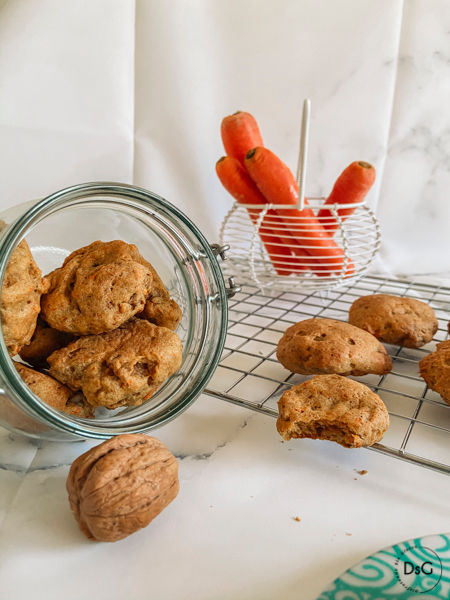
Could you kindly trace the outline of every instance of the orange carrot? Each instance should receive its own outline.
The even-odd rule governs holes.
[[[325,205],[336,204],[361,203],[372,186],[375,180],[376,174],[375,168],[371,164],[364,161],[357,161],[350,164],[341,174],[336,181],[330,195],[326,200]],[[338,227],[338,223],[329,209],[323,208],[318,212],[318,217],[323,219],[321,222],[326,230],[330,233],[334,232]],[[354,212],[357,207],[346,208],[338,209],[338,214],[343,222]]]
[[[221,134],[225,150],[229,156],[235,158],[243,165],[247,151],[256,146],[263,146],[263,140],[256,120],[250,113],[242,111],[237,112],[224,118],[221,125]],[[312,263],[307,257],[307,253],[301,249],[296,247],[295,241],[290,237],[288,232],[284,230],[283,223],[273,210],[269,210],[264,224],[268,223],[268,227],[261,226],[262,233],[266,229],[269,234],[271,233],[269,224],[275,225],[277,235],[302,261],[297,261],[296,270],[304,270]],[[258,194],[258,203],[266,203],[266,201],[260,194],[249,177],[240,173],[238,179],[245,181],[245,190],[243,196],[254,197],[255,189]],[[253,202],[247,199],[239,199],[229,190],[228,190],[239,202],[246,203],[256,203],[256,198]],[[252,214],[257,216],[259,212],[255,210]],[[237,179],[234,174],[233,178]]]
[[[294,242],[284,230],[283,223],[273,210],[269,210],[262,221],[258,232],[271,261],[275,269],[279,275],[288,275],[293,272],[303,271],[307,267],[296,256],[292,256],[289,246]],[[219,178],[225,188],[239,203],[261,205],[267,202],[253,182],[244,168],[236,158],[227,156],[221,158],[216,164],[216,171]],[[257,209],[247,209],[252,222],[256,225],[261,210]],[[304,252],[301,256],[306,257],[308,253]]]
[[[249,113],[241,111],[237,112],[224,118],[221,124],[221,135],[226,154],[237,159],[244,165],[245,156],[248,151],[256,146],[263,146],[263,140],[257,123],[254,117]]]
[[[318,258],[313,271],[320,275],[338,274],[344,267],[345,256],[343,251],[330,237],[326,231],[321,225],[310,208],[306,208],[301,211],[295,208],[291,209],[281,209],[277,208],[274,212],[282,218],[283,222],[290,233],[307,251],[311,255]],[[271,151],[262,147],[256,147],[248,152],[245,159],[245,166],[252,179],[268,202],[272,204],[298,205],[298,187],[293,175],[287,166]],[[345,275],[351,275],[354,271],[354,265],[349,261]]]

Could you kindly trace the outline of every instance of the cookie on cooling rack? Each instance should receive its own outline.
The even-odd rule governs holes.
[[[277,422],[277,430],[284,439],[299,438],[322,439],[336,442],[344,447],[353,448],[372,445],[380,440],[389,426],[389,415],[381,398],[366,386],[353,380],[337,375],[318,375],[312,379],[295,386],[284,392],[278,403],[279,415]]]
[[[450,340],[437,344],[436,351],[429,354],[422,359],[419,364],[420,374],[427,384],[429,388],[440,394],[447,404],[450,404]]]
[[[280,363],[287,369],[295,373],[306,374],[336,374],[345,375],[386,374],[392,369],[391,359],[383,346],[375,337],[359,328],[337,320],[322,318],[314,318],[302,321],[289,327],[278,343],[277,352],[277,357]]]
[[[424,302],[411,298],[406,298],[383,294],[376,294],[359,298],[351,305],[349,313],[349,322],[354,325],[369,332],[377,338],[387,343],[401,345],[411,348],[418,348],[431,341],[438,328],[438,322],[432,308]]]

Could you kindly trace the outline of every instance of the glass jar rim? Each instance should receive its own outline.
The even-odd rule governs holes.
[[[203,258],[207,259],[217,285],[217,300],[221,307],[220,338],[216,342],[214,355],[204,374],[188,392],[183,400],[166,411],[163,418],[158,419],[158,424],[147,428],[140,423],[133,425],[112,425],[74,417],[65,413],[61,413],[38,398],[28,387],[19,375],[7,350],[2,331],[0,333],[0,373],[3,377],[4,392],[13,397],[24,412],[59,430],[78,437],[104,439],[122,433],[131,433],[147,431],[155,426],[160,426],[170,421],[187,408],[203,390],[217,367],[224,347],[227,327],[227,295],[222,272],[212,248],[198,227],[178,208],[160,196],[143,188],[127,184],[112,182],[90,182],[67,187],[53,193],[34,204],[29,208],[11,224],[0,239],[0,289],[1,289],[6,268],[12,253],[27,231],[31,229],[44,218],[51,215],[68,206],[67,202],[73,200],[80,201],[73,204],[85,205],[101,196],[106,196],[114,202],[114,196],[141,203],[151,212],[155,206],[171,219],[176,218],[191,232],[200,245]],[[46,437],[40,434],[36,437]]]

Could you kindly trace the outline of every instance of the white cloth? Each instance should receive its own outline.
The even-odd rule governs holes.
[[[379,175],[369,198],[378,211],[383,232],[382,262],[393,272],[426,273],[448,270],[449,176],[450,137],[448,128],[450,3],[446,0],[82,0],[0,0],[0,118],[1,210],[76,183],[104,180],[136,183],[163,196],[186,212],[213,242],[217,240],[220,222],[232,203],[215,176],[214,164],[223,152],[219,131],[221,118],[239,109],[251,111],[260,123],[265,143],[294,169],[297,157],[302,98],[311,97],[313,107],[307,193],[312,196],[328,194],[338,174],[354,159],[373,162]],[[330,443],[281,444],[273,420],[204,396],[185,414],[156,433],[180,458],[181,496],[147,529],[115,545],[85,543],[70,514],[64,484],[70,462],[91,444],[43,444],[39,449],[0,430],[0,598],[19,600],[38,598],[76,600],[91,596],[99,600],[156,598],[271,600],[276,598],[312,600],[337,574],[370,553],[393,542],[445,530],[448,523],[449,480],[442,475],[371,452],[345,450]]]
[[[219,0],[93,0],[83,3],[55,0],[0,2],[0,158],[2,166],[1,208],[45,195],[64,186],[90,180],[130,181],[155,191],[183,209],[214,242],[231,200],[217,180],[213,164],[222,153],[219,131],[221,117],[238,109],[248,110],[258,118],[266,144],[295,169],[302,98],[311,97],[313,109],[307,191],[310,195],[327,194],[340,171],[354,159],[370,160],[378,170],[377,182],[369,197],[378,208],[384,235],[382,258],[394,272],[433,272],[447,269],[449,206],[448,202],[450,141],[446,123],[446,105],[450,84],[448,73],[450,6],[445,0],[408,0],[377,0],[303,1]]]

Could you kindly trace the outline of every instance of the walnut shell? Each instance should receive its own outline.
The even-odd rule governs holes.
[[[82,532],[91,540],[112,542],[122,539],[149,524],[177,495],[179,488],[177,460],[161,441],[143,434],[124,434],[112,438],[91,449],[77,458],[72,465],[66,483],[71,508]]]

